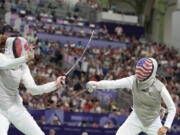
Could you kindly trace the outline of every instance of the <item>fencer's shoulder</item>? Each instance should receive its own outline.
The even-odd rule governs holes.
[[[132,85],[133,83],[136,79],[135,75],[131,75],[127,77],[126,76],[126,80]]]
[[[129,81],[134,81],[135,77],[134,75],[130,75],[130,76],[122,78],[120,79],[125,79]]]
[[[132,76],[128,76],[134,79],[137,77],[134,75],[130,75]]]
[[[6,56],[2,53],[0,53],[0,56]]]
[[[154,84],[154,85],[159,92],[161,92],[163,87],[165,87],[165,86],[160,80],[156,78]]]
[[[156,78],[155,80],[155,84],[161,85],[161,87],[162,87],[166,86],[161,82],[163,81],[160,81],[160,80]]]
[[[0,54],[0,58],[6,58],[7,56],[5,54],[1,53]]]
[[[137,80],[136,79],[136,76],[134,75],[130,75],[132,76],[127,77],[133,81]]]

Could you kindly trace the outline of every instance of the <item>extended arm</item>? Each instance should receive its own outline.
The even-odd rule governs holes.
[[[131,77],[128,77],[116,80],[104,80],[97,82],[97,89],[112,89],[123,88],[127,88],[131,89],[132,87],[133,80],[133,76],[129,76]]]
[[[120,88],[127,88],[132,89],[132,85],[134,78],[134,76],[129,76],[131,77],[128,77],[116,80],[104,80],[97,82],[94,81],[90,81],[87,83],[87,87],[90,92],[92,92],[93,89],[99,89],[110,90]]]
[[[33,78],[27,65],[25,65],[23,70],[24,70],[23,80],[22,78],[23,83],[25,86],[27,90],[29,90],[32,95],[37,95],[45,93],[48,93],[57,89],[58,88],[57,81],[50,82],[43,85],[36,85],[36,83],[35,83]]]

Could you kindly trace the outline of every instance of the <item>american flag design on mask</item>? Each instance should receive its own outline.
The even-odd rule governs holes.
[[[150,75],[151,74],[153,69],[153,65],[151,61],[152,60],[150,60],[147,58],[143,58],[139,60],[136,66],[136,71],[135,72],[137,80],[142,81],[146,80]]]

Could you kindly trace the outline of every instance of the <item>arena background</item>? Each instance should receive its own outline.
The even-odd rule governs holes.
[[[75,62],[82,52],[90,37],[93,29],[95,33],[90,47],[83,58],[67,79],[65,87],[49,94],[45,94],[37,96],[33,96],[25,89],[23,85],[20,86],[20,93],[24,101],[23,103],[47,135],[87,135],[115,135],[118,128],[125,120],[131,111],[132,101],[131,90],[116,90],[112,91],[97,90],[92,93],[86,92],[78,96],[74,96],[85,88],[86,82],[90,80],[117,79],[134,74],[135,65],[138,59],[142,57],[152,57],[156,58],[159,64],[158,74],[160,79],[165,77],[167,87],[175,103],[177,110],[176,117],[170,130],[167,135],[180,135],[180,102],[179,98],[180,94],[180,59],[179,54],[180,44],[180,0],[0,0],[0,29],[1,33],[5,33],[9,36],[24,36],[28,41],[36,46],[35,55],[35,60],[29,64],[32,73],[38,85],[53,80],[61,73],[65,73]],[[9,135],[19,135],[22,134],[11,125]]]

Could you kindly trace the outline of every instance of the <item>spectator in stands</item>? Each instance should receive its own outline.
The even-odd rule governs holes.
[[[93,108],[93,103],[90,99],[89,102],[88,100],[84,107],[85,112],[91,112]]]
[[[91,112],[98,113],[102,113],[102,109],[100,105],[98,100],[94,101],[92,110],[91,111]]]
[[[40,123],[43,125],[47,124],[46,121],[45,116],[43,114],[41,117]]]
[[[87,132],[83,132],[82,135],[88,135],[88,133]]]
[[[45,108],[44,102],[43,99],[40,99],[38,104],[37,105],[37,109],[42,110],[46,109]]]
[[[92,121],[91,124],[92,127],[95,128],[99,128],[98,124],[94,121]]]
[[[79,123],[80,128],[81,127],[87,127],[87,121],[83,120]]]
[[[61,123],[58,117],[59,116],[54,115],[51,122],[49,123],[52,125],[61,125]]]
[[[104,125],[104,128],[113,128],[113,125],[112,121],[108,121],[108,123]]]
[[[55,135],[56,133],[54,129],[50,129],[49,131],[49,135]]]
[[[122,36],[123,32],[123,28],[121,26],[117,26],[115,29],[115,32],[117,36],[117,38],[120,38]]]
[[[4,8],[6,13],[5,14],[5,23],[8,25],[10,25],[11,13],[11,5],[10,1],[5,1]]]

